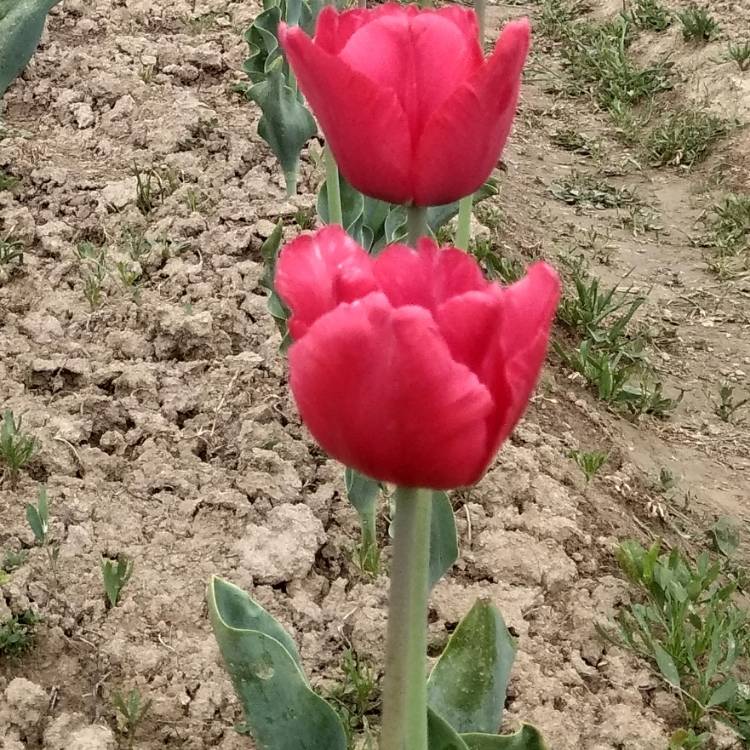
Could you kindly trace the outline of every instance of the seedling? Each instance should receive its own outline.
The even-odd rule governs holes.
[[[641,29],[659,32],[666,30],[672,23],[673,19],[672,14],[657,0],[633,0],[628,6],[627,10],[622,14],[635,26]]]
[[[709,112],[697,109],[673,111],[658,125],[650,133],[646,142],[646,150],[652,166],[674,165],[690,167],[706,157],[715,143],[730,130],[727,121]]]
[[[109,609],[114,607],[118,604],[121,594],[123,588],[130,579],[133,571],[133,561],[122,555],[118,555],[115,560],[104,558],[101,563],[101,568],[105,592],[106,600]]]
[[[28,553],[24,550],[15,551],[13,550],[9,550],[5,552],[0,568],[4,573],[10,573],[21,567],[26,561],[28,557]]]
[[[125,696],[119,691],[113,691],[112,702],[117,712],[117,720],[120,733],[126,741],[128,750],[134,749],[137,731],[149,712],[152,703],[150,699],[144,701],[139,690],[135,687]]]
[[[15,260],[19,265],[23,262],[24,248],[23,243],[8,236],[4,239],[0,239],[0,266],[9,264]]]
[[[524,272],[524,266],[518,260],[506,257],[496,252],[491,241],[486,239],[477,239],[471,244],[470,251],[477,259],[491,278],[498,279],[507,284],[513,283],[522,277]]]
[[[607,460],[609,456],[608,453],[600,451],[581,451],[575,450],[570,452],[570,456],[575,462],[584,474],[586,486],[598,472]]]
[[[14,187],[19,183],[19,179],[11,174],[0,169],[0,191],[6,190],[10,190]]]
[[[30,527],[34,535],[36,543],[45,550],[52,570],[55,571],[59,552],[59,545],[52,542],[49,535],[49,502],[46,487],[39,485],[37,502],[36,506],[30,503],[26,504],[26,517]]]
[[[347,737],[349,747],[355,747],[354,739],[357,734],[365,734],[365,746],[374,746],[374,739],[370,724],[370,717],[379,710],[380,702],[380,691],[376,674],[367,661],[351,648],[347,648],[344,652],[342,665],[343,679],[332,688],[328,698],[341,718]]]
[[[2,424],[0,428],[0,462],[4,467],[4,476],[8,477],[12,487],[16,485],[21,470],[31,459],[37,451],[37,442],[33,437],[22,431],[22,421],[20,416],[16,419],[11,409],[5,409]]]
[[[667,750],[699,750],[705,746],[711,736],[709,732],[704,732],[697,734],[691,729],[679,729],[671,735]]]
[[[316,217],[314,210],[310,209],[299,208],[295,215],[295,223],[299,226],[300,230],[305,231],[313,229],[315,225]]]
[[[647,550],[636,541],[625,541],[617,551],[617,558],[624,573],[641,592],[644,601],[624,607],[616,616],[617,630],[615,636],[600,630],[608,639],[615,640],[651,662],[668,685],[677,690],[684,706],[689,730],[700,733],[710,715],[733,728],[746,742],[750,737],[750,700],[740,683],[743,678],[743,658],[750,644],[750,629],[746,612],[735,603],[736,582],[728,579],[721,559],[712,561],[705,551],[692,564],[678,549],[662,554],[658,541]],[[680,747],[692,747],[683,743]]]
[[[714,403],[714,412],[721,420],[728,423],[733,421],[736,412],[750,401],[750,396],[739,400],[735,400],[734,391],[734,387],[725,382],[720,385],[719,392],[719,400]]]
[[[750,40],[736,43],[729,42],[727,50],[727,59],[735,61],[742,72],[746,71],[750,69]]]
[[[106,247],[98,247],[87,240],[76,245],[76,253],[85,270],[83,275],[84,289],[84,295],[92,310],[100,306],[102,299],[103,286],[108,273],[106,258]]]
[[[177,173],[166,167],[161,169],[153,168],[142,170],[136,165],[133,166],[133,174],[136,178],[136,206],[143,215],[148,216],[155,210],[157,206],[163,204],[165,198],[174,193],[181,183]]]
[[[692,5],[683,11],[678,11],[676,14],[683,26],[682,33],[684,40],[700,43],[705,43],[709,41],[716,35],[719,30],[719,25],[706,7]]]
[[[35,626],[40,621],[33,611],[28,610],[11,617],[0,624],[0,656],[5,656],[16,658],[20,656],[30,648],[33,643]]]
[[[712,209],[712,217],[708,223],[708,232],[704,242],[714,247],[720,256],[735,256],[750,249],[750,195],[736,194],[728,194],[723,201]]]

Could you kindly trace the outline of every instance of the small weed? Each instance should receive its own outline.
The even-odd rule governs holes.
[[[199,211],[201,207],[206,201],[206,197],[194,188],[191,187],[186,189],[183,200],[190,213],[194,213]]]
[[[132,172],[136,179],[136,206],[143,215],[148,216],[155,210],[157,206],[163,204],[164,200],[178,188],[181,182],[179,177],[175,171],[167,167],[142,170],[135,164]]]
[[[604,24],[580,23],[570,26],[563,38],[561,52],[565,66],[570,76],[569,94],[575,95],[590,94],[603,109],[610,111],[624,105],[633,105],[651,97],[657,93],[671,88],[670,75],[671,64],[665,60],[644,68],[640,67],[631,57],[628,51],[635,27],[625,17],[621,17]]]
[[[133,750],[138,729],[148,714],[152,703],[151,699],[144,701],[139,690],[134,688],[125,696],[119,691],[113,691],[112,702],[117,714],[117,719],[119,731],[126,741],[128,750]]]
[[[632,205],[627,207],[627,214],[620,218],[623,227],[631,230],[634,237],[645,234],[649,232],[654,232],[658,238],[660,232],[664,229],[663,225],[658,222],[658,215],[653,211],[646,209],[639,205]]]
[[[736,43],[729,42],[726,55],[728,60],[732,60],[736,62],[740,70],[744,72],[750,69],[750,40]]]
[[[339,715],[345,728],[349,747],[354,747],[355,735],[362,733],[367,737],[366,743],[372,744],[374,738],[370,725],[370,717],[380,707],[380,691],[376,674],[367,661],[350,648],[344,651],[342,666],[343,679],[331,689],[328,698]]]
[[[20,181],[18,178],[0,169],[0,191],[6,190],[10,190],[16,186]]]
[[[0,656],[5,656],[13,658],[17,658],[29,649],[33,643],[35,627],[40,620],[30,609],[22,613],[14,615],[0,624]]]
[[[16,485],[20,471],[31,459],[37,451],[37,442],[33,437],[22,431],[22,420],[20,416],[16,419],[11,409],[5,409],[3,416],[2,424],[0,428],[0,461],[4,466],[4,475],[8,477],[12,486]]]
[[[701,43],[705,43],[709,41],[716,35],[719,30],[719,25],[706,7],[691,5],[683,11],[678,11],[676,14],[683,26],[682,30],[683,40]]]
[[[103,581],[107,605],[108,609],[116,606],[119,600],[123,588],[130,579],[133,571],[133,561],[123,555],[119,555],[115,560],[106,558],[102,559],[101,568]]]
[[[623,14],[632,24],[638,28],[657,32],[661,32],[665,30],[672,24],[673,20],[672,14],[657,0],[633,0],[628,6]]]
[[[571,451],[570,456],[575,462],[584,474],[586,485],[588,485],[591,480],[598,472],[607,460],[609,456],[608,453],[600,451],[579,451]]]
[[[558,308],[558,317],[568,327],[578,332],[598,346],[605,346],[611,350],[628,350],[634,357],[636,352],[630,344],[627,328],[636,313],[646,300],[645,295],[636,293],[629,289],[622,292],[617,287],[601,288],[599,279],[588,275],[580,271],[573,271],[574,294],[565,295]]]
[[[219,18],[225,15],[219,12],[211,11],[198,16],[191,16],[184,19],[184,24],[186,32],[196,35],[204,34],[214,30],[217,28]]]
[[[24,245],[21,241],[12,239],[9,235],[3,239],[0,239],[0,266],[9,264],[13,261],[17,261],[19,264],[23,263],[24,249]]]
[[[625,187],[618,187],[590,175],[573,172],[570,176],[559,181],[552,183],[549,189],[552,195],[556,198],[571,205],[587,205],[599,209],[617,208],[636,204],[639,200],[636,193],[633,189]]]
[[[707,230],[703,238],[703,244],[711,248],[713,257],[707,261],[710,269],[723,277],[731,276],[737,271],[745,268],[750,247],[750,195],[730,194],[720,203],[714,206],[706,222]]]
[[[729,131],[727,120],[700,109],[672,111],[665,119],[650,132],[646,141],[646,150],[652,166],[679,165],[689,167],[705,158],[715,143]]]
[[[102,301],[103,286],[108,273],[106,252],[106,247],[99,247],[89,241],[79,242],[76,248],[76,253],[82,265],[83,271],[84,296],[93,310],[99,307]]]
[[[541,34],[557,41],[561,40],[569,31],[570,26],[580,14],[586,10],[585,2],[570,2],[566,0],[544,0],[539,23],[539,30]]]
[[[313,208],[308,209],[299,208],[295,215],[295,222],[299,227],[301,231],[306,231],[314,228],[316,219],[316,214]]]
[[[140,290],[139,286],[142,278],[142,273],[140,265],[131,263],[126,261],[118,261],[116,264],[116,270],[119,278],[123,286],[130,290],[136,300],[140,297]]]
[[[736,412],[750,401],[750,396],[739,400],[735,400],[733,386],[727,383],[721,383],[719,390],[719,400],[714,403],[714,412],[721,420],[728,423],[733,421]]]
[[[36,543],[45,550],[51,570],[55,576],[59,550],[59,545],[53,542],[49,535],[49,502],[46,488],[42,484],[38,490],[37,504],[27,503],[26,508],[26,515],[27,521],[34,535]]]
[[[679,729],[672,734],[670,738],[667,750],[699,750],[704,747],[710,737],[710,732],[704,732],[700,734],[696,734],[692,729]]]
[[[667,683],[678,691],[685,710],[688,727],[694,734],[685,733],[676,747],[699,747],[695,733],[706,729],[706,719],[710,716],[726,723],[746,741],[750,738],[750,700],[741,685],[743,670],[742,661],[750,645],[750,629],[746,612],[734,602],[736,583],[726,576],[723,558],[712,561],[705,551],[692,563],[678,550],[662,554],[658,542],[648,549],[634,541],[624,541],[617,550],[617,559],[624,573],[643,595],[643,601],[623,608],[616,617],[617,629],[614,635],[601,631],[608,639],[618,642],[652,663]]]
[[[26,550],[10,550],[6,551],[0,564],[0,569],[6,573],[11,573],[24,565],[28,557]]]
[[[524,275],[524,266],[520,261],[503,256],[496,252],[492,242],[487,239],[477,239],[471,243],[470,251],[478,260],[489,277],[500,280],[504,283],[509,284],[518,280]]]
[[[599,144],[573,128],[566,128],[555,131],[550,138],[552,144],[567,151],[583,156],[592,156],[600,154],[601,148]]]

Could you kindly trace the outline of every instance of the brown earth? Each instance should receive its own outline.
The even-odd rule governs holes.
[[[303,167],[302,195],[286,201],[274,159],[255,131],[258,111],[233,91],[246,52],[241,34],[258,10],[255,4],[194,0],[155,5],[141,0],[66,0],[53,14],[35,62],[5,97],[5,136],[0,142],[0,167],[21,180],[13,190],[0,191],[0,236],[10,232],[28,246],[20,271],[5,271],[0,288],[0,403],[22,417],[42,448],[17,487],[0,487],[0,548],[30,550],[29,559],[0,589],[0,618],[32,608],[43,617],[34,649],[17,661],[0,661],[0,735],[7,750],[117,747],[112,692],[136,687],[154,701],[136,748],[250,748],[232,727],[241,718],[208,626],[203,591],[215,572],[243,585],[293,632],[312,682],[323,689],[341,677],[341,656],[347,646],[382,663],[387,578],[364,577],[352,559],[358,536],[356,515],[343,496],[342,470],[319,451],[301,427],[285,384],[285,363],[261,285],[260,244],[281,217],[289,239],[297,233],[296,212],[311,208],[320,179],[313,145]],[[727,189],[750,190],[750,142],[747,130],[734,130],[699,169],[649,169],[611,137],[612,124],[587,101],[553,94],[538,69],[555,67],[554,47],[538,39],[496,204],[502,217],[498,251],[526,261],[539,255],[558,263],[560,252],[585,253],[603,280],[651,290],[640,320],[660,331],[653,348],[668,393],[686,392],[671,418],[627,420],[608,411],[553,356],[525,420],[479,487],[455,497],[461,544],[460,562],[432,594],[430,634],[436,647],[480,594],[491,596],[520,640],[506,719],[508,729],[522,719],[539,724],[553,750],[662,749],[679,721],[679,706],[644,663],[601,641],[594,628],[630,595],[611,554],[623,537],[684,536],[697,542],[717,514],[748,521],[745,492],[750,461],[750,436],[742,423],[725,424],[714,413],[712,400],[723,380],[746,392],[750,367],[748,276],[722,280],[710,274],[697,243],[703,212]],[[727,38],[695,50],[673,30],[637,41],[646,57],[668,50],[683,76],[668,101],[710,89],[712,107],[748,117],[750,77],[718,61]],[[663,230],[635,234],[618,211],[568,207],[550,194],[552,183],[573,173],[597,173],[605,163],[617,185],[636,187]],[[34,544],[23,511],[42,481],[50,492],[53,537],[61,544],[56,570]],[[102,554],[133,558],[135,570],[118,607],[105,609],[99,566]],[[137,206],[133,166],[156,169],[176,189],[145,216]],[[108,247],[101,306],[92,311],[83,290],[94,264],[75,253],[83,240]],[[571,125],[604,144],[601,164],[551,145],[551,134]],[[569,454],[574,449],[611,451],[608,464],[587,489]],[[750,8],[716,0],[711,5],[730,36],[750,27]],[[494,21],[540,9],[513,4],[492,7]],[[677,488],[665,495],[654,488],[661,467],[674,473]],[[151,247],[136,263],[128,253],[139,241]],[[134,288],[122,283],[122,272],[142,276]],[[732,740],[719,734],[714,747],[732,747]]]

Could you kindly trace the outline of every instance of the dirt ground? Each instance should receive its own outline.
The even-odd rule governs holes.
[[[234,90],[247,49],[241,34],[258,11],[257,4],[198,0],[156,4],[143,0],[65,0],[51,16],[43,43],[30,68],[6,95],[0,168],[19,179],[15,187],[0,191],[0,238],[11,231],[27,248],[20,270],[0,269],[0,405],[17,413],[42,447],[16,488],[0,486],[0,550],[28,548],[29,558],[0,589],[0,619],[32,608],[42,616],[34,648],[17,660],[0,660],[0,745],[7,749],[92,750],[118,747],[112,692],[136,687],[154,702],[134,745],[141,750],[253,747],[232,728],[242,718],[208,626],[204,593],[210,574],[220,574],[243,586],[293,632],[312,682],[323,689],[341,678],[341,656],[347,647],[382,663],[387,578],[368,579],[353,561],[358,532],[356,515],[344,497],[342,468],[322,454],[301,427],[287,389],[279,339],[265,305],[259,247],[281,217],[289,239],[298,232],[297,211],[311,209],[322,173],[307,153],[300,195],[287,201],[275,161],[256,133],[258,110]],[[613,138],[611,122],[586,99],[559,96],[544,72],[555,67],[555,47],[538,37],[495,206],[502,217],[500,252],[527,261],[540,255],[556,263],[565,251],[587,254],[603,281],[651,290],[640,319],[659,332],[653,344],[667,393],[685,395],[670,418],[629,420],[610,412],[553,354],[529,412],[487,476],[473,491],[456,495],[461,560],[431,596],[430,637],[435,649],[479,595],[491,596],[520,640],[505,722],[538,724],[553,750],[663,750],[679,722],[679,704],[643,662],[601,640],[596,630],[630,594],[611,553],[618,539],[676,535],[698,540],[716,516],[729,515],[746,526],[750,436],[743,422],[724,423],[712,404],[723,381],[744,395],[750,387],[750,277],[716,278],[696,241],[705,212],[724,191],[750,192],[750,130],[735,128],[701,166],[650,169]],[[719,59],[728,39],[750,27],[750,7],[739,1],[711,0],[726,33],[699,49],[683,42],[676,27],[636,41],[644,59],[668,51],[681,74],[666,102],[704,99],[722,114],[747,119],[750,109],[750,75]],[[570,126],[600,141],[613,183],[638,189],[662,230],[635,233],[618,210],[566,205],[550,192],[555,182],[602,166],[553,144],[553,133]],[[42,481],[49,490],[53,536],[61,545],[55,570],[34,542],[23,511]],[[99,567],[102,555],[132,557],[135,570],[118,606],[106,610]],[[610,451],[609,463],[587,488],[569,453],[577,449]],[[135,168],[156,169],[168,191],[151,206],[138,205]],[[98,307],[88,302],[96,262],[76,251],[83,243],[107,248]],[[538,19],[539,5],[493,5],[492,22],[526,13]],[[663,467],[676,477],[668,496],[654,489]],[[594,14],[616,13],[621,4],[596,0]],[[740,747],[718,732],[714,747]]]

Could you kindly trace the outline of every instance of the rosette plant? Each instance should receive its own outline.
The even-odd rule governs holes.
[[[454,247],[439,247],[431,237],[436,216],[446,216],[445,204],[460,200],[464,220],[471,195],[485,182],[500,156],[511,127],[529,40],[529,24],[524,20],[507,24],[492,55],[484,57],[473,12],[453,6],[434,11],[390,5],[340,12],[324,7],[313,36],[279,22],[277,32],[295,79],[322,128],[328,147],[348,181],[340,188],[335,161],[329,160],[320,216],[329,226],[291,241],[279,252],[281,226],[263,249],[274,316],[288,328],[290,386],[303,422],[324,450],[347,466],[347,488],[372,542],[380,485],[394,485],[389,607],[379,748],[388,750],[544,750],[540,732],[526,724],[514,734],[500,736],[505,693],[516,645],[495,606],[481,599],[462,620],[427,677],[426,621],[429,590],[451,567],[458,553],[454,514],[446,491],[478,482],[523,413],[540,374],[560,289],[556,272],[544,262],[532,265],[523,279],[507,288],[487,280],[475,258]],[[346,736],[334,709],[311,689],[292,637],[243,591],[216,577],[209,586],[209,609],[216,637],[245,713],[247,730],[264,750],[346,750]],[[395,237],[404,217],[406,244],[390,241]]]

